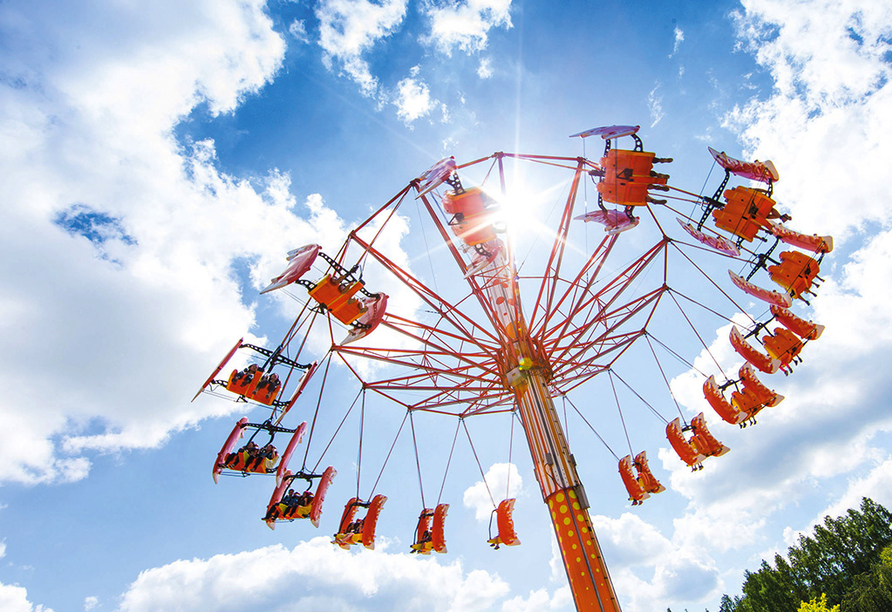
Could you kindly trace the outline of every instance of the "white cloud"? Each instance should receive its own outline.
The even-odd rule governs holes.
[[[495,463],[488,469],[483,480],[477,482],[465,491],[463,497],[464,506],[474,509],[477,520],[489,520],[491,514],[495,508],[493,504],[497,505],[504,499],[517,497],[522,491],[523,482],[516,465],[512,463]]]
[[[673,50],[669,57],[673,57],[678,51],[680,47],[682,42],[685,40],[684,33],[677,25],[674,29],[674,39]]]
[[[84,608],[85,612],[88,612],[93,609],[98,605],[99,601],[97,597],[93,596],[87,596],[84,601]]]
[[[372,75],[370,67],[362,55],[379,41],[395,32],[405,17],[407,0],[387,0],[377,3],[366,0],[323,0],[316,8],[315,13],[320,23],[320,35],[319,44],[324,51],[323,60],[330,69],[335,61],[342,71],[359,85],[364,96],[373,97],[378,94],[378,78]]]
[[[4,584],[0,583],[0,608],[5,612],[52,612],[52,609],[43,606],[38,604],[36,605],[29,602],[27,596],[27,590],[22,587]]]
[[[407,554],[363,550],[357,554],[347,553],[331,545],[328,538],[320,537],[300,544],[290,551],[279,545],[231,555],[218,555],[208,559],[182,560],[142,572],[122,597],[121,612],[134,612],[164,609],[210,612],[237,609],[263,609],[272,612],[300,609],[353,610],[425,610],[459,612],[491,609],[508,591],[508,586],[496,576],[477,570],[464,574],[460,560],[442,566],[435,558],[420,560]]]
[[[529,597],[518,596],[504,602],[501,608],[503,612],[538,612],[546,610],[573,610],[575,606],[573,604],[572,595],[568,585],[557,589],[551,594],[545,589],[540,589],[530,592]]]
[[[293,37],[299,42],[305,44],[309,43],[309,38],[304,20],[294,20],[290,25],[288,29],[289,33]]]
[[[428,115],[436,102],[431,100],[429,86],[422,80],[406,77],[397,84],[397,93],[394,104],[397,108],[397,115],[403,122],[409,125],[418,118]]]
[[[808,525],[798,530],[789,527],[784,530],[784,541],[789,546],[797,544],[800,535],[811,535],[817,525],[822,524],[826,516],[837,517],[845,515],[847,510],[860,508],[862,498],[867,497],[887,508],[892,507],[892,458],[886,458],[862,478],[854,478],[849,482],[847,490],[829,506],[814,516]]]
[[[605,557],[611,561],[610,571],[617,592],[623,594],[623,608],[631,612],[660,609],[668,602],[682,601],[691,603],[708,601],[719,593],[723,587],[716,564],[703,547],[695,543],[704,540],[691,540],[676,532],[671,540],[662,535],[658,529],[634,515],[625,513],[618,519],[597,515],[591,517]],[[640,576],[648,573],[651,578],[643,580]]]
[[[477,52],[486,48],[488,41],[488,33],[492,28],[504,26],[507,30],[512,27],[510,16],[511,0],[433,0],[428,2],[425,11],[431,21],[430,34],[422,38],[423,42],[436,46],[439,51],[450,56],[455,46],[467,53]]]
[[[493,75],[490,58],[481,58],[478,66],[477,73],[478,77],[485,80],[491,78]]]
[[[867,0],[832,1],[822,0],[805,3],[783,3],[754,0],[743,3],[747,11],[736,18],[743,44],[771,74],[776,88],[769,97],[756,99],[730,116],[730,124],[739,129],[750,153],[761,159],[771,157],[781,172],[781,182],[796,185],[795,193],[785,193],[783,202],[791,208],[796,226],[814,232],[834,233],[840,239],[868,221],[889,222],[885,184],[877,178],[884,175],[884,160],[892,157],[892,143],[882,135],[892,132],[892,89],[889,85],[892,69],[886,58],[890,50],[889,38],[892,33],[892,6]],[[860,155],[838,156],[835,151],[858,150]]]
[[[662,95],[657,93],[661,87],[661,83],[657,81],[657,83],[648,95],[647,104],[651,116],[652,122],[650,127],[653,128],[661,121],[665,114],[662,105]]]
[[[14,50],[7,64],[11,79],[19,79],[23,86],[0,88],[2,106],[0,166],[6,178],[0,200],[6,221],[0,229],[0,276],[4,287],[0,308],[4,345],[0,366],[8,373],[8,388],[0,414],[14,434],[0,444],[0,479],[29,483],[78,480],[89,472],[89,449],[104,451],[158,446],[172,433],[210,416],[227,414],[235,405],[188,400],[213,365],[254,320],[253,305],[242,303],[241,284],[232,267],[246,261],[255,280],[276,274],[286,251],[317,238],[330,243],[343,224],[317,197],[308,199],[309,219],[290,191],[290,177],[273,170],[263,177],[235,178],[218,170],[213,141],[180,144],[173,137],[173,127],[203,101],[213,113],[228,112],[274,77],[284,55],[284,42],[274,31],[261,1],[194,1],[156,3],[150,17],[119,2],[87,15],[43,10],[39,3],[3,7],[2,33]],[[27,37],[33,27],[45,32],[39,44]],[[114,21],[113,35],[102,25]]]

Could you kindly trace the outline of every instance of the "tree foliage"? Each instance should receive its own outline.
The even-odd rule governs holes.
[[[836,605],[831,608],[827,608],[827,598],[826,594],[822,594],[819,598],[813,598],[810,602],[803,601],[800,605],[798,612],[839,612],[840,606]]]
[[[798,543],[790,548],[786,558],[776,554],[773,567],[764,559],[756,572],[746,571],[741,597],[732,598],[722,597],[720,612],[776,612],[782,610],[800,610],[801,605],[809,606],[816,602],[825,608],[804,608],[810,612],[825,610],[827,603],[843,612],[871,612],[892,609],[892,514],[881,505],[864,497],[859,511],[852,509],[839,518],[825,517],[823,524],[816,527],[812,536],[800,536]]]

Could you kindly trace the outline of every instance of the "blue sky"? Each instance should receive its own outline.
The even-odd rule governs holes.
[[[715,608],[722,593],[736,594],[744,570],[790,545],[824,515],[855,506],[863,494],[892,505],[892,420],[889,416],[892,280],[887,180],[892,128],[892,6],[866,0],[791,2],[473,2],[214,0],[73,3],[9,0],[0,4],[0,155],[4,222],[0,228],[0,368],[8,374],[0,411],[0,607],[7,611],[68,610],[396,609],[471,610],[568,610],[572,607],[525,449],[516,445],[512,456],[520,547],[492,552],[486,545],[486,519],[478,519],[480,470],[464,450],[447,477],[449,555],[420,561],[406,553],[420,504],[410,448],[401,445],[381,487],[388,496],[377,552],[343,553],[327,543],[343,504],[355,491],[356,437],[342,436],[325,458],[339,469],[319,531],[305,524],[282,525],[273,533],[259,520],[270,491],[268,479],[211,481],[210,463],[242,409],[210,398],[188,401],[222,354],[242,335],[278,339],[295,305],[257,294],[291,248],[314,241],[334,251],[348,229],[442,156],[473,160],[498,150],[580,156],[583,144],[566,136],[600,124],[638,123],[648,149],[674,157],[671,183],[698,192],[710,168],[707,144],[743,158],[773,159],[782,176],[775,194],[799,231],[834,235],[837,247],[822,268],[826,281],[808,316],[828,326],[793,376],[771,381],[787,399],[751,429],[711,427],[733,451],[694,475],[669,454],[660,427],[644,424],[633,432],[668,491],[630,509],[612,458],[582,426],[569,432],[592,503],[591,510],[624,611]],[[480,454],[493,486],[505,472],[507,418],[470,423],[475,440],[493,435]],[[436,492],[455,422],[420,422],[431,453],[424,489]],[[380,412],[363,478],[376,470],[401,416]],[[673,387],[689,416],[701,410],[697,377],[678,370]],[[357,391],[347,382],[329,402],[339,416]],[[411,232],[392,247],[418,256],[419,236]],[[605,423],[603,434],[622,449],[622,432]],[[588,142],[586,154],[598,158],[600,143]]]

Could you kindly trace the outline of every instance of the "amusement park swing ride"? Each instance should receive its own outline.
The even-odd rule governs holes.
[[[241,418],[214,459],[212,476],[270,474],[275,480],[263,519],[269,527],[304,518],[318,528],[326,495],[336,475],[335,465],[319,469],[331,440],[312,465],[309,446],[321,419],[332,417],[318,411],[326,386],[349,373],[360,384],[363,407],[367,393],[386,400],[414,432],[413,414],[433,413],[460,423],[492,414],[508,414],[522,426],[537,482],[550,517],[577,610],[611,612],[621,609],[588,512],[593,501],[583,486],[567,437],[566,403],[563,420],[555,402],[599,379],[608,379],[615,398],[597,397],[587,415],[572,406],[584,423],[601,438],[591,423],[614,398],[623,420],[615,380],[623,384],[660,419],[672,451],[694,471],[730,450],[708,430],[706,410],[687,420],[677,402],[678,416],[667,419],[616,371],[640,346],[657,364],[671,406],[674,399],[659,353],[680,361],[700,376],[709,418],[745,427],[783,400],[763,379],[768,375],[790,374],[806,344],[819,338],[824,327],[791,312],[795,301],[807,304],[821,280],[818,274],[822,258],[833,249],[832,238],[800,233],[784,224],[791,219],[778,210],[772,193],[779,176],[772,162],[745,162],[708,149],[724,176],[714,192],[705,196],[673,186],[663,169],[671,160],[645,151],[636,126],[609,126],[574,135],[601,139],[605,149],[599,160],[499,152],[464,164],[445,158],[413,180],[350,232],[339,251],[329,254],[313,243],[287,253],[287,268],[260,292],[300,290],[301,311],[275,349],[237,342],[198,391],[242,402],[267,416],[254,422]],[[503,226],[513,213],[511,180],[522,168],[547,175],[561,188],[538,249],[519,259],[516,242]],[[452,263],[438,267],[441,277],[452,276],[450,287],[440,289],[432,266],[428,280],[390,257],[385,229],[412,208],[436,238],[425,248]],[[358,493],[347,501],[331,542],[344,549],[359,545],[374,549],[377,521],[388,497],[373,490],[364,498]],[[648,465],[646,450],[635,451],[626,431],[630,454],[616,457],[619,476],[633,506],[666,489]],[[672,310],[716,367],[704,373],[653,331],[664,309]],[[448,503],[421,509],[410,551],[421,554],[446,553]],[[743,366],[722,368],[687,311],[704,309],[730,328],[728,342]],[[489,542],[494,548],[521,544],[512,517],[515,499],[494,500]],[[307,340],[314,325],[322,327],[331,348],[324,354],[310,355]],[[395,295],[410,296],[414,307],[401,309],[381,288],[365,285],[373,277]],[[250,355],[248,368],[223,371],[239,350]],[[711,272],[698,262],[706,257],[731,268],[727,277]],[[318,397],[300,400],[311,378],[320,381]],[[303,442],[305,451],[302,467],[292,470],[292,456]],[[713,296],[708,300],[696,292],[692,277]],[[484,177],[472,186],[466,182],[475,171]],[[597,194],[597,205],[588,205],[587,190]],[[737,301],[748,299],[753,316]]]

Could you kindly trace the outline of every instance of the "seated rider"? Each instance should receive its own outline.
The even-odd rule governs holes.
[[[254,471],[258,470],[265,465],[266,469],[270,469],[272,464],[277,456],[276,447],[269,443],[257,451],[250,465],[249,466],[246,460],[246,466],[250,471]]]
[[[299,506],[307,506],[311,504],[313,500],[314,496],[310,490],[305,490],[301,495],[297,497],[297,502],[295,503]]]
[[[288,506],[292,506],[299,505],[299,496],[295,492],[293,488],[288,490],[286,495],[282,498],[281,502]]]
[[[228,466],[238,461],[239,456],[243,453],[245,453],[243,465],[248,466],[255,458],[259,450],[257,444],[251,439],[246,445],[234,453],[231,453],[226,456],[225,462]]]
[[[233,383],[240,385],[244,385],[248,383],[253,377],[259,369],[259,366],[256,364],[250,364],[248,367],[239,372],[237,372],[233,378]]]
[[[276,373],[272,373],[267,376],[262,377],[254,392],[255,399],[259,399],[261,396],[266,395],[267,399],[275,394],[281,385],[278,375]]]

